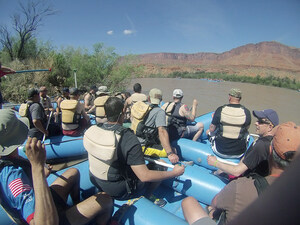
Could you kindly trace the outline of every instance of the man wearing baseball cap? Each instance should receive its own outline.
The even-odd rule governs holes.
[[[252,143],[245,155],[239,163],[238,165],[230,165],[225,163],[219,162],[215,156],[208,156],[207,158],[208,164],[216,167],[222,171],[226,173],[237,177],[243,174],[246,175],[252,172],[258,173],[262,176],[265,176],[269,174],[268,157],[269,159],[269,146],[271,142],[273,137],[274,129],[279,123],[279,119],[277,114],[275,110],[269,109],[259,111],[253,111],[253,115],[258,119],[255,124],[256,128],[256,133],[260,136],[256,141]]]
[[[151,110],[148,112],[147,116],[145,116],[143,120],[145,127],[141,133],[141,135],[137,135],[140,142],[142,146],[153,147],[158,148],[155,146],[162,146],[166,152],[169,160],[173,163],[178,163],[179,159],[178,155],[174,152],[171,146],[167,129],[165,128],[167,127],[166,120],[166,116],[165,111],[160,108],[159,105],[162,99],[162,90],[155,88],[150,90],[148,98],[149,105],[151,106]]]
[[[18,147],[23,144],[27,137],[28,129],[27,125],[28,123],[27,118],[17,118],[13,110],[3,108],[0,113],[0,190],[1,204],[6,210],[15,220],[19,224],[72,224],[79,221],[79,224],[86,224],[99,215],[105,224],[110,218],[112,207],[112,202],[110,197],[105,194],[99,193],[78,204],[71,207],[67,205],[65,201],[71,192],[73,202],[79,202],[79,171],[73,168],[69,169],[53,182],[49,189],[46,178],[51,173],[50,169],[44,168],[46,157],[45,147],[35,138],[28,138],[26,145],[26,152],[29,162],[18,155]]]
[[[204,126],[202,122],[190,123],[195,121],[197,107],[198,103],[196,99],[193,100],[192,110],[189,110],[188,106],[182,103],[183,95],[183,91],[180,89],[175,89],[173,92],[173,102],[166,102],[161,108],[166,111],[167,117],[167,122],[169,135],[171,141],[176,140],[182,137],[185,138],[192,139],[193,141],[197,141],[201,135],[203,131]]]
[[[300,126],[296,126],[296,124],[292,122],[288,122],[280,125],[275,129],[275,133],[272,141],[269,147],[270,156],[269,157],[269,162],[270,174],[264,178],[260,176],[258,177],[242,177],[232,181],[223,188],[220,193],[217,194],[212,201],[212,209],[226,210],[226,222],[230,221],[254,201],[258,196],[262,192],[278,178],[289,165],[295,154],[300,149]],[[260,113],[254,115],[262,115],[260,110]]]
[[[247,148],[248,130],[250,126],[251,122],[251,114],[249,110],[244,106],[240,104],[242,96],[241,90],[236,88],[232,88],[229,93],[229,104],[222,106],[218,107],[214,114],[211,124],[209,128],[206,133],[211,137],[212,149],[216,155],[225,158],[238,158],[242,157]]]

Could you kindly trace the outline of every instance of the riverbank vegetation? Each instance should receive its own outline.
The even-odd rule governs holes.
[[[256,84],[286,88],[296,90],[300,90],[300,82],[296,81],[295,79],[291,79],[287,77],[281,78],[282,77],[277,77],[270,75],[266,77],[263,77],[259,75],[252,77],[248,76],[234,75],[222,73],[200,72],[191,73],[185,72],[174,72],[168,75],[164,75],[163,77],[174,78],[180,78],[203,79],[208,79],[214,81],[224,81],[239,82]],[[160,74],[152,74],[148,77],[154,77],[158,78],[163,76]]]
[[[11,24],[7,25],[0,25],[0,60],[3,66],[7,66],[15,70],[52,69],[51,72],[21,73],[8,75],[1,79],[1,88],[2,94],[5,100],[11,102],[20,103],[26,99],[28,88],[46,85],[49,91],[49,95],[54,96],[64,87],[74,87],[76,82],[79,89],[84,90],[88,89],[91,85],[107,85],[112,92],[125,90],[130,79],[143,76],[144,67],[136,66],[136,58],[133,56],[119,56],[113,47],[107,47],[100,43],[96,43],[91,50],[80,48],[66,47],[58,50],[49,42],[44,42],[38,39],[38,29],[41,25],[43,20],[48,17],[56,14],[56,11],[41,1],[33,2],[29,0],[27,5],[23,5],[20,1],[20,11],[12,16]],[[177,78],[211,79],[252,83],[257,84],[269,85],[298,90],[300,89],[300,83],[288,78],[280,78],[272,76],[266,77],[257,76],[253,77],[241,76],[218,73],[196,72],[197,73],[178,72],[174,72],[166,77]],[[149,77],[165,77],[167,75],[154,74]]]
[[[38,33],[38,29],[42,24],[43,20],[48,17],[56,14],[55,10],[44,2],[45,1],[38,1],[19,2],[19,12],[12,15],[11,24],[0,24],[0,60],[3,65],[11,68],[16,71],[23,70],[46,69],[52,68],[50,72],[21,73],[8,75],[1,79],[1,89],[3,97],[6,101],[19,103],[25,100],[27,95],[27,90],[32,87],[39,87],[45,85],[49,91],[49,95],[54,96],[64,87],[73,87],[76,85],[83,91],[87,89],[92,85],[107,85],[112,92],[124,90],[131,77],[135,76],[139,69],[131,64],[132,56],[121,57],[116,53],[114,48],[105,46],[101,43],[94,44],[93,49],[89,50],[81,48],[66,47],[62,49],[58,50],[49,42],[43,42],[37,38]]]

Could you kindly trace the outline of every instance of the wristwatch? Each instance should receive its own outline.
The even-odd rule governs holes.
[[[168,151],[167,156],[169,156],[176,153],[173,152],[169,152]]]

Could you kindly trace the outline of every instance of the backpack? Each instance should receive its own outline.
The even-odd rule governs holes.
[[[170,126],[172,124],[173,120],[172,117],[173,119],[172,115],[175,109],[175,102],[169,102],[165,103],[161,108],[166,112],[166,120],[167,126]]]
[[[131,111],[131,128],[137,136],[142,136],[142,133],[144,129],[145,123],[144,123],[146,119],[147,116],[152,109],[154,107],[152,107],[144,102],[140,101],[139,101],[134,104],[133,105]]]
[[[269,185],[265,177],[261,176],[260,175],[255,173],[250,173],[248,177],[252,177],[253,180],[254,178],[254,185],[257,191],[259,197],[263,192],[264,192]],[[217,225],[221,225],[225,224],[226,220],[226,215],[225,211],[222,211],[219,217]]]
[[[106,101],[107,101],[110,96],[108,95],[103,96],[98,97],[94,100],[94,104],[96,107],[96,111],[95,113],[96,117],[101,118],[105,118],[105,114],[104,105]]]
[[[62,113],[62,122],[66,124],[79,124],[80,119],[81,115],[76,112],[76,108],[78,104],[78,101],[76,100],[63,100],[60,105],[60,106]]]
[[[149,105],[143,102],[139,101],[133,105],[133,106],[131,110],[131,128],[136,135],[137,136],[144,139],[145,141],[145,147],[153,146],[154,144],[158,144],[160,143],[158,139],[158,129],[156,128],[150,127],[145,125],[145,121],[146,122],[149,115],[149,112],[154,108],[159,106],[153,105]]]
[[[22,117],[28,117],[29,115],[29,107],[30,107],[32,103],[26,102],[27,103],[22,103],[20,106],[19,111],[19,115]]]

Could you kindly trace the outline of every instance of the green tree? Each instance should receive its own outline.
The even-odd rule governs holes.
[[[31,54],[26,54],[33,50],[32,45],[34,41],[37,30],[41,25],[42,21],[48,16],[53,15],[56,13],[52,8],[43,1],[28,1],[26,7],[20,0],[19,5],[20,9],[20,13],[12,15],[12,24],[10,27],[14,30],[14,34],[11,34],[10,30],[7,25],[0,25],[0,41],[2,49],[7,53],[11,61],[15,59],[23,60],[27,58]]]

